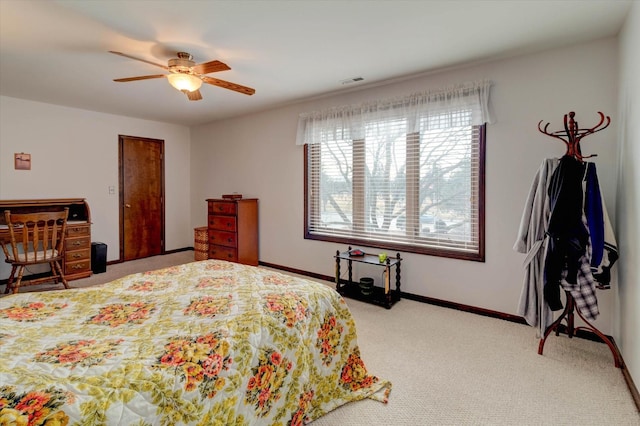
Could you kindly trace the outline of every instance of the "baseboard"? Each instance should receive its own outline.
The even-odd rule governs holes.
[[[180,248],[171,250],[167,250],[158,256],[171,254],[186,251],[194,251],[194,247],[182,247],[184,248]],[[112,265],[122,263],[125,261],[121,259],[114,259],[116,260],[107,261],[107,265]]]
[[[335,277],[310,272],[293,268],[261,261],[259,261],[259,265],[288,272],[309,277],[330,282],[334,282]]]
[[[623,376],[632,396],[637,409],[640,414],[640,393],[632,378],[628,369],[621,355],[620,356],[621,365],[620,367],[622,371]],[[614,339],[612,337],[611,340],[618,354],[620,354],[618,347]]]
[[[458,310],[491,317],[505,320],[522,324],[527,324],[523,317],[514,315],[490,310],[448,301],[422,296],[404,292],[401,292],[401,298],[407,299],[429,304]],[[260,261],[260,265],[297,274],[331,282],[335,282],[335,277],[331,276],[313,273],[280,265]]]
[[[516,315],[501,312],[453,302],[443,300],[404,292],[401,292],[401,297],[407,299],[429,304],[444,307],[475,314],[500,319],[521,324],[527,324],[524,318]]]
[[[401,292],[401,298],[457,310],[526,325],[526,321],[523,317],[515,315],[443,300],[404,292]],[[621,361],[621,370],[633,399],[640,412],[640,394],[624,362],[622,355],[612,336],[606,335],[606,337],[612,341],[617,355]],[[331,282],[335,282],[335,277],[321,274],[313,273],[280,265],[259,261],[260,265],[300,275]],[[574,336],[585,339],[601,343],[604,343],[600,337],[591,331],[580,329],[574,332]],[[566,328],[562,323],[558,328],[560,333],[567,334]]]

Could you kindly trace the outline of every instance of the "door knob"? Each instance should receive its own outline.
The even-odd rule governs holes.
[[[126,209],[127,208],[131,208],[131,205],[129,204],[125,204]]]

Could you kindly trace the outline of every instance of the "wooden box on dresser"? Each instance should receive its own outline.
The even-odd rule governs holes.
[[[209,241],[208,258],[213,259],[221,259],[254,266],[258,266],[258,199],[207,199],[208,207],[208,237]]]
[[[10,200],[0,200],[0,214],[5,210],[9,210],[16,213],[23,213],[43,211],[60,211],[68,206],[69,210],[65,240],[65,259],[62,267],[67,280],[73,280],[87,277],[92,275],[91,262],[91,218],[89,206],[86,200],[82,198],[67,198],[65,199],[32,199]],[[8,232],[5,228],[4,213],[0,215],[0,238],[8,238]]]

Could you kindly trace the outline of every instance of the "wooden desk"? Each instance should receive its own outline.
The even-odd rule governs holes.
[[[0,200],[0,241],[5,242],[9,241],[9,234],[4,215],[4,210],[9,210],[13,213],[26,213],[48,211],[62,211],[66,207],[70,208],[65,239],[65,257],[62,267],[67,280],[71,280],[88,277],[92,274],[91,265],[91,219],[89,206],[84,198],[68,198],[66,199],[32,199],[10,200]]]

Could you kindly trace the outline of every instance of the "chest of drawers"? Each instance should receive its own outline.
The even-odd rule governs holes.
[[[67,279],[74,279],[86,277],[91,275],[91,232],[89,223],[78,223],[68,222],[65,241],[65,258],[63,267]]]
[[[258,265],[258,199],[207,199],[208,207],[208,239],[209,244],[208,255],[209,259],[219,259],[256,266]]]

